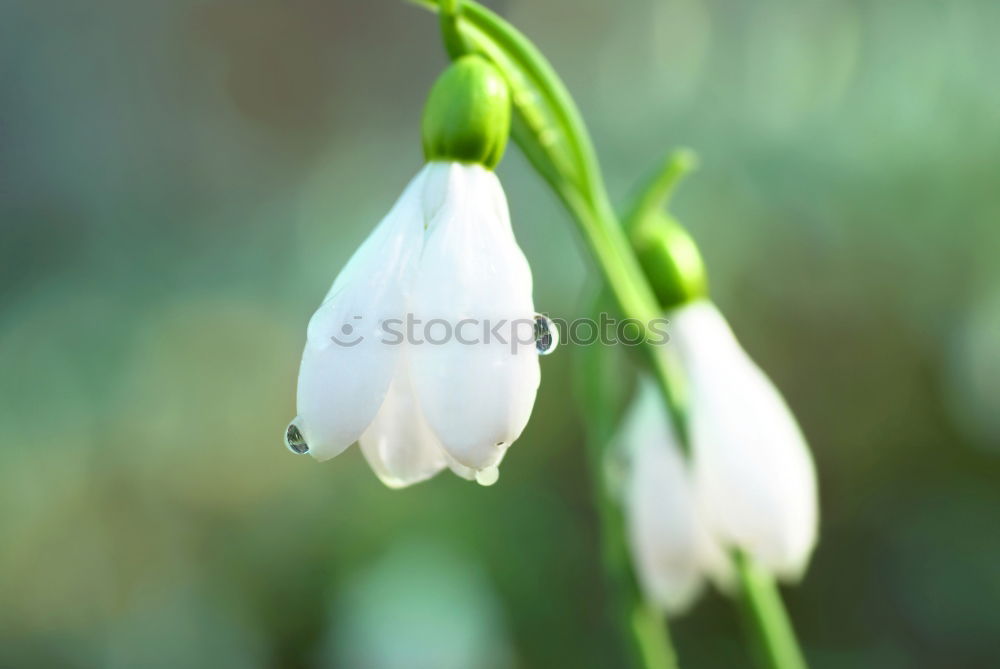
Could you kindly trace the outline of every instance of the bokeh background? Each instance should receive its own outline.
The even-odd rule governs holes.
[[[405,3],[332,0],[1,0],[0,25],[0,667],[295,667],[404,668],[613,667],[622,664],[601,575],[568,347],[543,360],[543,381],[532,421],[504,464],[499,484],[488,490],[447,475],[404,491],[385,490],[354,449],[323,466],[285,451],[280,436],[294,412],[294,385],[306,322],[337,271],[420,165],[419,122],[424,95],[445,62],[432,16]],[[821,480],[823,538],[805,581],[785,595],[813,667],[987,667],[1000,654],[1000,84],[1000,4],[992,0],[661,0],[511,0],[488,3],[534,39],[561,72],[590,125],[611,189],[620,202],[669,148],[685,144],[700,153],[702,166],[678,191],[673,212],[694,232],[708,262],[714,294],[748,348],[785,391],[813,446]],[[537,308],[564,319],[583,315],[592,289],[591,268],[568,218],[514,147],[499,168],[511,203],[516,234],[535,270]],[[672,628],[688,667],[747,666],[737,617],[724,598],[712,594]]]

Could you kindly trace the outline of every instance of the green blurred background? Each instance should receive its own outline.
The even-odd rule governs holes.
[[[294,384],[307,321],[337,271],[420,166],[419,120],[424,95],[445,62],[433,16],[399,1],[242,0],[0,0],[0,667],[220,667],[483,668],[620,666],[621,649],[609,623],[568,347],[543,361],[543,381],[532,421],[489,490],[446,475],[402,492],[378,484],[355,448],[323,466],[285,451],[280,436],[294,412]],[[534,39],[562,74],[590,124],[612,192],[620,201],[669,148],[686,144],[700,153],[703,167],[679,190],[673,209],[703,247],[716,297],[749,350],[785,392],[813,446],[821,480],[822,539],[806,580],[785,594],[813,667],[987,667],[1000,655],[1000,227],[1000,3],[990,0],[636,0],[513,0],[488,3]],[[564,319],[584,314],[591,290],[590,265],[568,219],[514,147],[498,169],[510,199],[516,233],[535,271],[537,308]],[[748,664],[735,611],[714,593],[673,626],[687,667],[739,667]]]

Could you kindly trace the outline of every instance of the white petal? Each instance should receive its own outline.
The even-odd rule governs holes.
[[[684,613],[703,589],[702,554],[709,540],[698,518],[691,478],[674,431],[668,421],[659,391],[648,379],[644,379],[623,423],[617,439],[629,456],[630,466],[624,497],[625,520],[634,564],[639,580],[649,599],[663,607],[670,614]]]
[[[789,581],[802,575],[816,541],[818,520],[816,480],[812,458],[797,423],[775,386],[741,348],[724,318],[710,302],[696,302],[674,311],[670,316],[673,322],[672,338],[690,384],[690,427],[694,453],[694,469],[697,492],[706,517],[721,542],[744,550],[772,572]]]
[[[446,467],[447,460],[442,447],[422,416],[418,402],[413,394],[408,370],[404,359],[390,386],[387,396],[375,419],[359,440],[361,449],[369,464],[383,483],[392,488],[404,487],[430,478]]]
[[[447,463],[450,470],[456,475],[462,478],[470,481],[475,480],[477,471],[460,463],[448,454],[447,456]]]
[[[425,416],[448,453],[461,464],[477,471],[497,464],[508,446],[520,435],[530,415],[539,382],[538,356],[534,346],[531,271],[512,234],[504,195],[495,174],[481,167],[455,164],[432,164],[424,194],[432,215],[411,302],[413,316],[421,322],[416,331],[424,341],[412,348],[413,383]],[[442,344],[448,327],[452,335]]]
[[[382,331],[384,319],[402,319],[406,311],[405,300],[422,246],[423,232],[422,186],[426,176],[426,167],[411,182],[389,213],[372,232],[337,277],[327,296],[310,321],[298,381],[298,424],[309,446],[309,452],[320,461],[337,455],[358,439],[374,418],[385,397],[401,347]]]

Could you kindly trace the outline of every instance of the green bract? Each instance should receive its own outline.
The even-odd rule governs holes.
[[[513,107],[511,134],[530,161],[574,215],[582,221],[593,223],[593,210],[598,209],[608,213],[610,208],[591,141],[576,106],[558,75],[537,48],[512,26],[488,9],[470,0],[410,0],[439,13],[446,47],[453,60],[470,53],[479,54],[495,65],[503,74],[510,88]]]
[[[511,109],[510,92],[505,80],[494,65],[478,55],[468,55],[455,60],[437,80],[431,90],[424,111],[422,129],[424,154],[427,161],[446,161],[481,164],[490,169],[496,167],[504,152],[510,130]]]

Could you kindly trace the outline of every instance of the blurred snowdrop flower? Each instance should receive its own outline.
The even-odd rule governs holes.
[[[817,539],[818,515],[816,475],[811,455],[796,421],[778,390],[741,347],[724,317],[710,300],[700,299],[682,305],[668,314],[672,322],[671,339],[687,381],[691,464],[700,518],[715,541],[726,551],[740,550],[780,579],[795,581],[803,574]]]
[[[672,357],[683,380],[688,456],[683,458],[658,389],[649,383],[644,384],[621,429],[633,458],[625,505],[636,571],[650,598],[672,613],[682,611],[697,592],[702,577],[709,577],[725,590],[733,580],[732,555],[738,550],[775,577],[794,582],[804,573],[817,539],[818,511],[816,474],[810,452],[796,421],[778,390],[740,345],[723,315],[708,297],[707,280],[701,255],[689,233],[664,210],[674,186],[695,162],[692,154],[683,150],[671,155],[646,192],[630,221],[630,241],[671,326],[665,353]]]
[[[619,430],[618,441],[628,455],[629,465],[623,503],[634,568],[648,598],[672,615],[683,613],[697,597],[707,576],[723,588],[729,589],[733,575],[728,556],[734,550],[740,550],[769,572],[787,581],[797,580],[803,573],[816,542],[818,521],[816,478],[810,453],[796,422],[776,388],[740,346],[723,316],[711,302],[700,298],[667,312],[671,323],[671,346],[686,379],[690,458],[686,460],[657,388],[644,378]]]
[[[424,115],[424,149],[429,161],[406,188],[396,204],[344,267],[310,322],[298,380],[298,416],[287,429],[286,442],[291,449],[326,461],[357,441],[374,472],[389,487],[401,487],[427,479],[448,466],[460,476],[488,485],[496,481],[500,460],[525,427],[532,409],[540,377],[533,325],[532,278],[529,266],[513,235],[505,195],[492,169],[500,159],[509,129],[510,101],[506,85],[493,67],[480,57],[466,56],[449,67],[433,88]],[[411,325],[424,324],[416,333]]]

